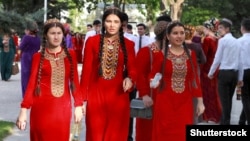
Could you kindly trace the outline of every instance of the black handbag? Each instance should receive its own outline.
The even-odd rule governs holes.
[[[134,98],[136,99],[132,99],[130,103],[130,117],[135,118],[151,119],[152,117],[152,106],[150,107],[145,107],[145,106],[142,99],[140,98]],[[152,66],[152,52],[150,48],[149,47],[150,56],[151,68]],[[150,89],[150,95],[152,98],[152,89]]]

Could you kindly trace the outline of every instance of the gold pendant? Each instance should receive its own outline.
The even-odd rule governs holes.
[[[175,62],[178,64],[179,64],[183,63],[183,59],[179,58],[176,58]]]
[[[54,61],[56,61],[60,59],[61,58],[58,57],[54,58]]]
[[[114,47],[115,46],[111,45],[106,46],[109,48],[107,49],[114,49]]]

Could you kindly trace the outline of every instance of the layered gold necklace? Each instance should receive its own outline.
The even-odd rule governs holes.
[[[116,70],[118,61],[119,47],[120,44],[119,39],[117,39],[112,42],[111,42],[106,38],[104,38],[104,42],[102,54],[102,63],[103,77],[105,79],[110,79],[114,78],[116,74]]]

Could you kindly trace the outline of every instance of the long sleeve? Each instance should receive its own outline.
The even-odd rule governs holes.
[[[223,55],[224,46],[222,44],[221,40],[219,40],[218,46],[215,56],[214,60],[209,71],[208,75],[213,75],[219,66],[221,62]]]
[[[96,35],[96,31],[94,30],[90,30],[92,31],[88,31],[85,36],[84,42],[83,43],[82,52],[82,56],[84,56],[84,52],[87,42],[87,41],[89,38],[90,37]]]
[[[74,72],[74,76],[73,80],[74,78],[75,91],[72,92],[72,93],[74,100],[74,104],[75,108],[77,106],[81,106],[83,104],[82,95],[80,89],[78,73],[77,66],[77,61],[75,52],[72,50],[70,50],[70,52],[72,59],[73,66]]]
[[[32,106],[33,102],[34,93],[36,88],[37,77],[38,73],[39,64],[41,56],[40,53],[36,53],[36,55],[35,53],[32,60],[31,71],[32,69],[29,81],[27,88],[25,92],[25,95],[23,100],[21,104],[21,107],[24,108],[30,108]]]
[[[128,59],[127,65],[128,69],[128,74],[129,78],[131,78],[134,83],[136,80],[136,75],[135,60],[136,62],[135,53],[134,46],[134,42],[129,40],[125,38],[124,38],[127,51]]]
[[[137,89],[139,92],[139,97],[141,97],[145,95],[149,95],[150,93],[150,87],[149,82],[150,84],[148,77],[149,79],[149,74],[151,70],[150,51],[149,53],[150,49],[149,47],[145,47],[145,48],[140,49],[136,57],[136,61],[137,67],[136,65],[137,70],[137,74],[136,85]]]
[[[191,53],[191,59],[193,60],[191,60],[193,64],[194,68],[191,68],[193,72],[192,75],[193,73],[192,81],[194,80],[195,81],[196,85],[197,86],[192,86],[193,92],[194,97],[202,97],[202,93],[201,88],[200,81],[198,73],[197,69],[198,71],[198,65],[195,53],[193,50]],[[191,82],[191,83],[195,83],[193,82]]]
[[[88,90],[91,78],[92,66],[92,65],[96,65],[97,64],[93,64],[93,59],[95,54],[94,54],[93,50],[93,46],[91,46],[95,43],[91,42],[94,40],[89,39],[84,41],[86,42],[86,43],[84,51],[85,53],[85,55],[83,59],[82,70],[81,74],[80,87],[82,94],[83,100],[87,100]]]
[[[28,39],[26,35],[22,38],[21,43],[19,47],[21,51],[26,50],[27,49],[27,45]]]
[[[197,50],[198,55],[197,53],[197,59],[199,60],[197,60],[199,64],[203,64],[206,63],[206,59],[207,60],[204,52],[200,43],[198,43],[193,45],[197,46],[196,47],[198,51]]]

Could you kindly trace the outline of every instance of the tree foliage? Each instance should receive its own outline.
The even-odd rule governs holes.
[[[197,21],[198,21],[202,22],[199,24],[203,24],[204,21],[212,17],[216,17],[220,19],[223,18],[227,18],[233,21],[233,29],[236,36],[239,36],[240,22],[241,22],[243,18],[249,18],[250,8],[250,1],[246,0],[185,0],[184,14],[183,14],[182,18],[186,23],[190,22],[192,24],[198,24]],[[199,14],[196,16],[197,13],[201,13],[198,11],[202,11],[202,13],[200,16]],[[194,9],[190,11],[190,6]],[[204,20],[201,20],[203,16],[204,18],[205,16]],[[210,13],[211,15],[208,14]],[[190,19],[192,20],[187,20]]]
[[[202,25],[204,22],[212,17],[218,17],[220,16],[218,12],[209,10],[205,10],[201,8],[196,8],[193,6],[188,6],[183,9],[183,13],[181,18],[181,22],[183,22],[185,24],[196,25],[194,26],[198,25]],[[189,12],[186,12],[187,11]]]
[[[94,10],[98,7],[98,3],[103,3],[104,5],[103,11],[108,6],[113,5],[120,8],[122,11],[126,11],[125,5],[132,4],[137,5],[137,9],[143,14],[145,15],[147,23],[151,22],[152,24],[155,22],[155,18],[161,14],[167,14],[171,15],[171,2],[176,2],[180,0],[48,0],[48,11],[49,17],[66,18],[69,23],[74,22],[76,15],[80,15],[84,7],[86,7],[89,13]],[[197,25],[201,24],[205,21],[212,17],[216,17],[220,19],[224,17],[231,19],[233,21],[235,30],[239,30],[241,20],[244,18],[249,17],[250,9],[250,1],[246,0],[184,0],[184,3],[181,4],[181,8],[178,15],[181,15],[180,20],[186,24],[190,24]],[[22,31],[25,24],[24,24],[27,19],[31,19],[36,21],[42,25],[43,23],[43,14],[44,0],[0,0],[0,22],[2,29],[8,26],[10,26],[15,29],[19,27]],[[64,10],[70,12],[70,16],[63,17],[60,12]],[[143,5],[144,3],[145,7]]]

